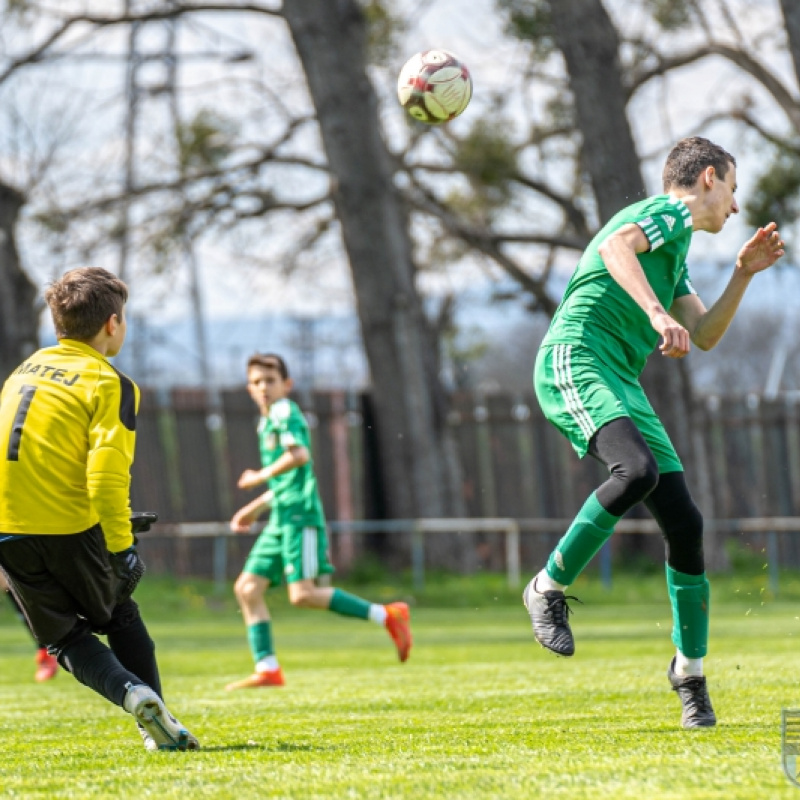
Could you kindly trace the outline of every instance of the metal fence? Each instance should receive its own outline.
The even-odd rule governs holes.
[[[528,521],[544,530],[539,536],[523,535],[519,541],[521,563],[537,564],[590,493],[604,478],[603,468],[591,459],[579,461],[565,439],[544,419],[533,395],[497,395],[486,397],[459,395],[450,418],[464,465],[463,497],[471,520],[517,520],[524,535]],[[782,566],[800,567],[800,537],[780,536],[765,542],[769,530],[751,530],[749,519],[794,517],[800,509],[800,416],[796,396],[770,401],[753,395],[736,398],[709,397],[699,400],[690,413],[703,480],[689,474],[699,506],[707,519],[707,553],[719,555],[733,537],[746,549],[772,548]],[[156,509],[165,525],[225,523],[235,510],[254,496],[235,487],[236,479],[245,468],[259,465],[255,408],[245,390],[210,393],[203,390],[187,389],[164,392],[144,391],[138,423],[136,461],[133,468],[132,500],[135,510]],[[380,459],[370,424],[370,396],[339,391],[315,393],[298,399],[310,423],[316,473],[333,536],[334,558],[346,570],[361,556],[363,543],[376,540],[355,533],[368,527],[385,538],[407,523],[400,521],[363,522],[380,516],[380,488],[371,465]],[[459,528],[471,531],[488,569],[506,569],[505,534],[485,528],[478,522]],[[194,559],[207,560],[200,550],[215,546],[210,536],[204,544],[182,545],[183,551],[171,556],[181,570]],[[227,546],[231,564],[249,549],[246,537]],[[419,547],[410,543],[411,532],[398,535],[405,540],[397,555],[414,559]],[[661,546],[654,537],[639,538],[655,559]],[[629,524],[638,530],[651,530],[653,522],[637,519]],[[709,560],[716,569],[725,564],[720,557]]]
[[[429,536],[444,533],[490,533],[502,536],[505,574],[509,588],[520,588],[523,577],[522,541],[529,536],[544,538],[547,549],[570,523],[570,519],[538,519],[480,518],[452,519],[438,518],[406,520],[368,520],[330,523],[328,529],[333,540],[344,535],[398,534],[407,536],[410,542],[408,566],[414,590],[424,590],[426,565],[425,544]],[[159,572],[188,576],[212,577],[217,591],[223,591],[232,577],[240,571],[246,554],[257,533],[243,535],[232,533],[227,523],[207,522],[161,525],[140,535],[143,554],[149,565]],[[800,532],[800,517],[778,517],[717,520],[705,520],[706,530],[734,534],[760,534],[763,538],[763,552],[770,590],[778,594],[780,569],[779,538],[797,539]],[[660,534],[655,521],[643,519],[622,519],[615,528],[616,535],[645,535]],[[610,589],[612,584],[613,536],[596,557],[596,565],[604,586]],[[530,572],[542,568],[540,563],[527,565]]]

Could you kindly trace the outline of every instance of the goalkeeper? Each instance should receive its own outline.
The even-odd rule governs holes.
[[[39,645],[45,646],[76,679],[136,717],[146,749],[194,749],[197,740],[171,716],[163,704],[154,644],[130,595],[143,571],[132,530],[129,493],[139,392],[134,383],[108,363],[122,348],[126,333],[125,306],[128,288],[110,272],[97,267],[71,270],[46,290],[45,297],[53,317],[58,345],[35,352],[10,375],[0,395],[0,567]],[[106,635],[108,647],[94,635]]]

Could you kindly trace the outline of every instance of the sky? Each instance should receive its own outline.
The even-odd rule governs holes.
[[[230,241],[205,241],[196,253],[203,311],[208,320],[239,320],[283,314],[290,317],[330,315],[349,318],[354,311],[348,271],[333,233],[319,250],[299,260],[298,268],[290,275],[267,269],[258,261],[231,263]],[[474,81],[474,100],[462,117],[450,124],[456,133],[469,127],[486,109],[484,102],[490,91],[512,89],[524,56],[521,44],[504,39],[491,0],[471,0],[467,15],[463,3],[447,0],[422,3],[417,0],[396,0],[393,7],[408,12],[415,23],[405,36],[404,50],[395,63],[373,71],[373,79],[388,92],[383,117],[390,140],[407,135],[401,110],[390,101],[397,70],[411,53],[438,46],[456,53],[469,65]],[[267,75],[285,103],[296,110],[307,102],[292,47],[281,21],[262,20],[258,24],[224,21],[219,16],[210,24],[195,25],[186,34],[190,50],[219,55],[190,62],[183,76],[193,89],[185,103],[217,102],[250,108],[247,125],[266,132],[276,122],[253,111],[251,78]],[[89,60],[66,64],[43,83],[34,76],[21,82],[22,90],[16,100],[25,113],[25,126],[53,137],[54,116],[58,121],[57,129],[72,131],[76,144],[67,152],[62,170],[85,164],[87,175],[97,159],[119,164],[121,109],[114,99],[124,78],[120,69],[109,63]],[[722,60],[686,69],[668,82],[656,82],[633,98],[629,114],[638,139],[649,191],[660,191],[660,167],[667,143],[695,131],[683,126],[718,107],[721,97],[743,94],[751,85]],[[179,325],[191,312],[189,271],[184,267],[175,274],[138,279],[132,272],[132,314],[151,317],[153,322]],[[733,218],[721,234],[696,236],[689,262],[704,265],[732,264],[739,246],[749,233],[742,221]],[[21,227],[20,244],[25,264],[41,286],[68,265],[50,243],[43,243],[37,229],[27,220]],[[707,133],[739,156],[739,198],[748,196],[760,158],[750,137],[742,136],[729,125],[716,124]],[[458,291],[489,286],[482,271],[466,267],[459,274],[426,278],[428,291]],[[735,2],[750,35],[770,28],[777,5],[772,0],[757,3]],[[220,55],[250,49],[262,58],[236,67],[241,79],[233,91],[219,88]],[[643,23],[622,0],[611,0],[608,8],[632,30]],[[788,58],[772,49],[763,52],[771,67],[788,80],[792,76]],[[230,339],[219,344],[228,351],[248,348],[241,324],[228,326]],[[124,38],[110,31],[93,50],[122,51]],[[56,99],[78,94],[92,113],[65,112],[71,106]],[[264,232],[255,224],[238,236],[252,249]],[[559,262],[562,282],[573,268],[578,254],[563,253]],[[146,155],[150,171],[157,175],[160,162],[157,150]],[[78,195],[86,189],[78,183],[60,188]],[[115,251],[109,247],[106,267],[115,268]],[[0,170],[9,171],[9,156],[0,157]],[[158,81],[158,65],[154,65],[148,78]],[[311,148],[316,137],[310,132],[306,141]],[[88,141],[99,142],[96,148],[82,146]],[[146,101],[155,110],[159,98]],[[159,46],[155,36],[149,44]]]

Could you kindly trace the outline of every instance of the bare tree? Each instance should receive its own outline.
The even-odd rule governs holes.
[[[463,513],[457,457],[447,422],[448,404],[438,372],[437,343],[424,312],[415,284],[415,269],[403,202],[393,186],[394,167],[380,132],[375,92],[366,75],[365,19],[356,0],[286,0],[283,11],[302,62],[316,110],[333,182],[332,195],[350,263],[365,347],[370,365],[379,436],[385,462],[390,514],[397,516],[438,516]]]
[[[0,383],[25,358],[38,348],[38,310],[35,303],[37,289],[22,269],[16,243],[15,229],[24,200],[22,193],[0,181]]]
[[[794,66],[795,75],[800,83],[800,4],[791,0],[780,0],[783,15],[786,29],[789,50]]]
[[[576,109],[576,118],[581,135],[583,163],[591,178],[602,224],[626,205],[646,196],[645,186],[641,175],[639,158],[626,113],[629,98],[620,56],[620,37],[600,0],[560,0],[550,4],[556,43],[564,56]],[[664,421],[690,471],[694,471],[691,424],[692,391],[689,369],[684,361],[668,361],[657,356],[650,359],[643,377],[643,384],[655,408]]]
[[[331,190],[311,198],[305,208],[333,202],[352,272],[358,310],[371,374],[378,432],[386,481],[387,512],[398,517],[462,515],[460,464],[447,422],[448,400],[440,379],[436,337],[426,318],[415,283],[415,270],[404,205],[393,186],[394,164],[381,137],[375,92],[366,75],[365,20],[361,6],[354,0],[333,3],[305,0],[286,0],[282,11],[301,59],[319,123],[327,161],[304,165],[331,174]],[[254,177],[263,164],[302,163],[302,159],[281,159],[277,151],[307,119],[291,119],[273,147],[262,147],[247,161],[215,163],[214,158],[202,158],[189,169],[184,163],[172,181],[155,180],[152,184],[126,182],[122,192],[58,211],[72,220],[127,206],[138,197],[157,194],[172,196],[175,206],[153,208],[151,221],[157,239],[185,240],[188,231],[232,213],[237,218],[267,214],[288,207],[274,193],[258,189]],[[65,20],[40,46],[6,67],[5,76],[49,52],[70,27],[137,26],[202,11],[224,9],[219,4],[201,6],[172,2],[133,13],[129,2],[126,13],[116,16],[80,14]],[[251,4],[223,10],[277,15],[274,10]],[[215,131],[210,130],[204,142],[209,143]]]
[[[137,203],[141,234],[156,254],[170,252],[166,243],[180,230],[227,232],[251,220],[292,213],[304,220],[289,250],[274,260],[285,264],[340,231],[349,260],[373,377],[382,387],[384,451],[394,459],[392,513],[453,507],[458,482],[442,423],[447,409],[438,378],[436,331],[425,318],[416,289],[416,269],[470,260],[516,286],[517,299],[533,310],[551,314],[559,300],[551,280],[555,263],[573,259],[607,215],[644,192],[636,144],[626,117],[631,98],[641,89],[705,58],[723,58],[768,90],[789,120],[796,120],[797,97],[758,59],[754,45],[733,34],[722,40],[716,31],[735,28],[735,15],[727,14],[725,25],[710,26],[702,15],[702,2],[641,5],[645,8],[667,8],[672,16],[662,36],[642,37],[610,18],[600,0],[568,0],[554,9],[543,0],[502,0],[503,11],[529,30],[521,36],[531,47],[531,59],[521,83],[548,88],[547,115],[529,114],[529,127],[515,138],[503,112],[504,96],[462,136],[453,129],[409,127],[408,147],[390,155],[380,135],[376,94],[367,78],[363,5],[353,0],[331,3],[288,0],[281,11],[261,4],[185,3],[151,4],[143,14],[77,14],[56,19],[37,45],[0,65],[0,84],[22,70],[62,56],[67,36],[80,29],[82,42],[116,27],[215,12],[286,21],[306,75],[326,159],[292,146],[315,122],[313,114],[285,112],[280,133],[272,126],[267,141],[245,140],[229,130],[224,118],[206,126],[200,114],[183,122],[184,152],[194,154],[187,170],[145,177],[125,195],[103,189],[73,205],[53,208],[65,220],[117,221],[120,202]],[[666,384],[654,392],[671,409],[681,409],[688,385],[679,370],[671,369]],[[301,188],[291,198],[266,176],[276,167],[304,169],[313,180],[293,183]],[[760,122],[744,104],[733,104],[693,123],[695,130],[727,113],[757,130]],[[280,110],[280,98],[263,86],[263,101]],[[424,226],[426,241],[409,239],[408,214],[412,232]],[[407,478],[411,469],[420,469],[421,482]],[[792,3],[783,4],[789,29]],[[358,104],[350,120],[341,110]]]
[[[646,196],[637,149],[626,115],[628,97],[624,81],[624,70],[620,60],[620,37],[600,0],[567,0],[549,4],[555,43],[564,57],[575,108],[575,118],[582,142],[580,162],[589,175],[602,224],[627,205]]]

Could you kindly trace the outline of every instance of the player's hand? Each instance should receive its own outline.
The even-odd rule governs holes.
[[[691,348],[690,333],[666,312],[661,311],[654,314],[651,318],[651,325],[662,337],[659,349],[663,355],[672,358],[681,358],[688,354]]]
[[[132,595],[145,571],[145,566],[134,545],[118,553],[109,553],[109,559],[113,571],[120,583],[117,593],[117,604],[121,603]]]
[[[737,269],[741,270],[747,275],[754,275],[769,268],[785,253],[784,243],[774,221],[758,229],[754,235],[743,246],[739,252],[737,259]]]
[[[249,533],[254,522],[256,521],[253,514],[244,509],[235,513],[230,523],[230,529],[236,533]]]
[[[250,489],[255,488],[266,482],[262,470],[256,470],[248,469],[243,472],[238,481],[237,486],[241,489]]]

